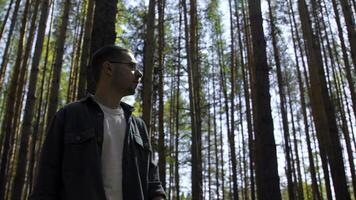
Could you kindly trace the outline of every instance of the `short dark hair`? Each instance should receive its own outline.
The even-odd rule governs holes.
[[[112,59],[122,59],[122,58],[126,52],[126,54],[131,51],[130,50],[113,44],[109,45],[106,45],[94,52],[92,57],[91,64],[92,73],[94,80],[97,83],[99,81],[101,70],[102,65],[105,61],[109,61]]]

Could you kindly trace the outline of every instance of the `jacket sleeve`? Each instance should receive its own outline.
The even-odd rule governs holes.
[[[48,130],[43,146],[37,171],[37,176],[35,182],[35,186],[33,191],[29,199],[32,200],[60,200],[61,176],[61,165],[63,145],[64,115],[64,110],[62,109],[58,111],[52,120],[47,130]]]
[[[165,199],[166,199],[165,191],[164,190],[161,184],[159,177],[158,168],[152,157],[152,151],[150,154],[150,162],[148,180],[148,189],[149,199],[153,199],[154,197],[161,196]]]
[[[154,197],[158,197],[160,196],[166,199],[166,195],[161,183],[159,176],[158,168],[156,163],[152,155],[153,154],[150,142],[148,135],[148,132],[145,124],[143,120],[142,119],[138,119],[139,126],[141,130],[140,131],[142,136],[142,132],[144,132],[144,137],[147,139],[149,146],[150,151],[149,156],[149,165],[148,184],[148,195],[149,199],[153,199]]]

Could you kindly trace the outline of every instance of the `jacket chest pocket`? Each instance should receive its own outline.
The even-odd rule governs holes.
[[[62,165],[64,170],[81,170],[86,168],[96,163],[97,161],[96,156],[98,151],[97,150],[97,145],[96,141],[95,132],[93,128],[82,131],[72,132],[70,131],[66,132],[64,138],[64,144],[63,161]]]

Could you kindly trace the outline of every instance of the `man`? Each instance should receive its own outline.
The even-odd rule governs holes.
[[[120,102],[122,97],[133,94],[143,74],[136,68],[137,63],[133,55],[129,50],[113,45],[103,47],[94,53],[92,60],[92,70],[96,85],[95,95],[90,95],[83,99],[65,106],[57,112],[49,127],[45,142],[43,146],[36,184],[30,199],[35,200],[125,200],[160,200],[165,199],[165,194],[160,182],[157,168],[152,159],[152,152],[145,125],[141,119],[131,116],[133,108],[125,103]]]

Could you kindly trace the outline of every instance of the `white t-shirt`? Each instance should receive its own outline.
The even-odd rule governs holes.
[[[112,109],[101,104],[97,100],[97,102],[104,113],[104,118],[103,127],[104,125],[102,152],[101,160],[102,164],[102,174],[103,182],[106,198],[108,200],[123,200],[122,187],[122,157],[123,153],[124,141],[126,126],[126,122],[123,110],[120,105],[117,109]]]

